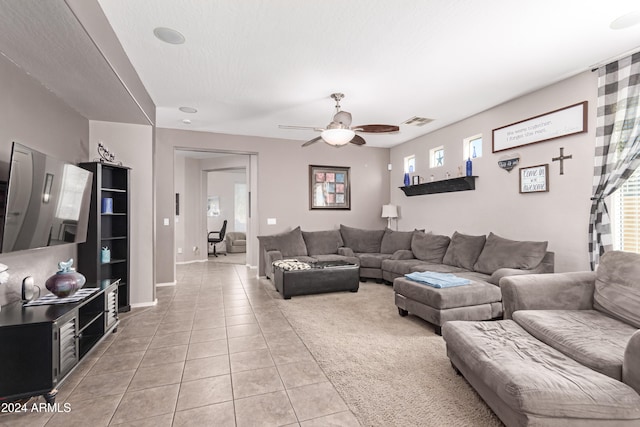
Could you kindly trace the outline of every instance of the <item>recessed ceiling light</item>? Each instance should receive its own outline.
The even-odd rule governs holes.
[[[187,119],[183,119],[182,122],[183,124],[187,124],[187,125],[191,124],[191,120]]]
[[[185,37],[179,32],[175,30],[169,28],[163,27],[158,27],[153,30],[154,35],[160,40],[170,44],[181,44],[185,43]]]
[[[188,113],[196,113],[197,111],[197,109],[196,108],[183,106],[184,107],[179,107],[179,109],[181,112]]]
[[[624,29],[631,27],[640,23],[640,11],[634,11],[621,16],[612,21],[610,25],[610,28],[615,30]]]

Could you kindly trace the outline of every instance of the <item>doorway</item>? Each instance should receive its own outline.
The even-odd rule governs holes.
[[[184,148],[174,150],[174,187],[176,195],[175,242],[176,265],[194,262],[212,262],[235,263],[257,268],[258,255],[257,234],[257,154],[208,151]],[[227,221],[226,234],[220,243],[215,244],[217,257],[209,255],[214,251],[208,241],[209,232],[219,232],[225,219]],[[229,241],[231,237],[241,241],[235,233],[245,233],[245,250]]]
[[[218,243],[208,242],[208,258],[210,262],[228,263],[246,265],[246,237],[248,218],[248,199],[247,174],[246,167],[233,167],[207,171],[207,208],[206,217],[208,236],[222,241]]]

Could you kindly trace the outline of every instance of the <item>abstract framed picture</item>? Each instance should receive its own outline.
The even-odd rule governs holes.
[[[350,210],[350,167],[309,165],[309,201],[311,210],[318,209],[341,209]]]

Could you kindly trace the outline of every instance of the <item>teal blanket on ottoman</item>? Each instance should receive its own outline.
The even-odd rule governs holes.
[[[442,273],[426,271],[427,272],[415,272],[404,275],[409,279],[435,288],[446,288],[471,284],[470,280],[456,276],[450,273]]]

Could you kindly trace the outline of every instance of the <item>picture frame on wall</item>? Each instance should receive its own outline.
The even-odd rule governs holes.
[[[350,167],[311,165],[309,167],[309,196],[310,210],[321,209],[335,209],[350,210],[350,195],[351,191],[350,184]]]
[[[494,153],[541,142],[581,133],[586,133],[588,129],[588,101],[582,102],[501,127],[492,130],[492,152]]]
[[[520,168],[519,189],[520,194],[544,192],[549,192],[549,164],[540,165]]]

